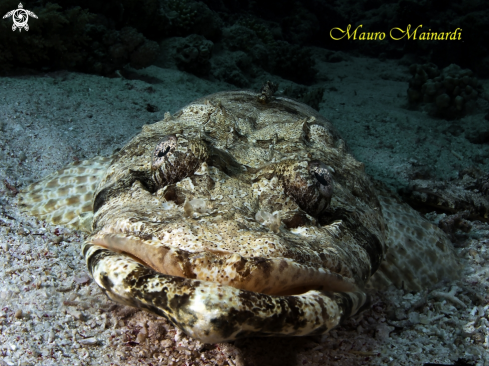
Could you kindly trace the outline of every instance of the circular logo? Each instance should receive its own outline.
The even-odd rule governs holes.
[[[18,8],[9,12],[3,16],[3,20],[9,17],[12,17],[13,23],[12,30],[14,31],[19,28],[19,33],[22,29],[29,30],[28,20],[30,16],[37,19],[37,15],[31,11],[23,9],[22,3],[19,3]]]
[[[19,27],[17,28],[22,28],[26,26],[28,21],[28,13],[23,9],[16,9],[12,15],[12,18],[15,26]]]

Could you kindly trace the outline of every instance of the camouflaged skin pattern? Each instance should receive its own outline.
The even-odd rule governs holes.
[[[409,187],[402,192],[405,199],[412,205],[420,210],[429,211],[435,210],[449,214],[453,214],[459,212],[468,210],[470,220],[479,220],[485,222],[489,222],[489,181],[487,173],[474,169],[470,170],[461,171],[458,178],[448,181],[425,180],[419,179],[411,181]]]
[[[92,200],[93,194],[109,164],[111,159],[104,157],[96,157],[87,161],[81,161],[75,162],[49,175],[42,180],[31,185],[19,195],[19,203],[20,207],[24,208],[32,215],[39,217],[56,225],[60,224],[69,226],[79,230],[90,231],[92,219],[93,204]]]
[[[214,94],[196,101],[158,123],[144,126],[142,131],[117,153],[94,194],[94,216],[91,235],[84,244],[83,251],[89,268],[95,280],[111,299],[164,316],[191,336],[206,342],[218,342],[249,336],[308,335],[325,333],[366,305],[369,300],[362,289],[379,266],[386,249],[385,224],[376,194],[362,164],[354,159],[326,119],[307,106],[285,98],[274,98],[267,104],[259,103],[257,93],[238,91]]]

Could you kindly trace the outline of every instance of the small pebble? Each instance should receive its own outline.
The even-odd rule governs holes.
[[[24,228],[20,228],[17,230],[17,234],[22,236],[26,236],[30,234],[30,231],[28,229]]]
[[[21,309],[18,309],[15,313],[15,318],[20,319],[23,317],[23,313]]]
[[[90,282],[91,278],[86,273],[82,273],[79,275],[75,275],[73,279],[78,284],[85,284]]]
[[[162,348],[167,348],[172,346],[173,344],[173,342],[171,340],[167,339],[163,340],[162,339],[161,344],[160,342]]]
[[[418,312],[413,311],[408,314],[408,317],[409,321],[413,324],[417,324],[421,322],[420,315]]]
[[[72,315],[75,319],[80,320],[82,320],[82,313],[74,309],[68,309],[67,312],[68,314]]]
[[[142,328],[138,334],[135,342],[142,343],[146,340],[147,336],[147,332],[146,328]]]
[[[91,338],[79,339],[78,342],[82,345],[94,345],[98,343],[98,340],[94,337],[89,337]]]

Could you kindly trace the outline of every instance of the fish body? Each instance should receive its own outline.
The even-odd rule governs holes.
[[[455,278],[459,265],[450,242],[444,233],[365,174],[363,165],[352,156],[330,122],[310,107],[287,98],[276,97],[264,102],[257,93],[245,91],[216,93],[195,101],[160,122],[144,126],[141,132],[111,158],[97,158],[71,166],[28,188],[21,196],[21,203],[28,212],[50,221],[91,232],[81,248],[90,272],[101,289],[114,301],[144,309],[165,317],[192,337],[211,343],[253,336],[298,336],[324,334],[369,305],[366,287],[384,287],[391,284],[418,291],[445,278]]]

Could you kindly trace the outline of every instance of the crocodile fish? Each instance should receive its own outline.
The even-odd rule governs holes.
[[[262,98],[252,91],[233,91],[214,94],[197,100],[159,122],[143,126],[142,131],[110,158],[99,157],[71,165],[26,188],[20,195],[20,204],[25,211],[44,220],[89,232],[82,249],[89,271],[100,288],[113,301],[143,309],[166,318],[193,338],[212,343],[256,336],[300,336],[324,334],[369,305],[368,287],[381,288],[392,284],[416,292],[446,278],[457,277],[459,265],[451,243],[443,232],[366,175],[363,164],[355,159],[329,121],[310,107],[285,97]]]

